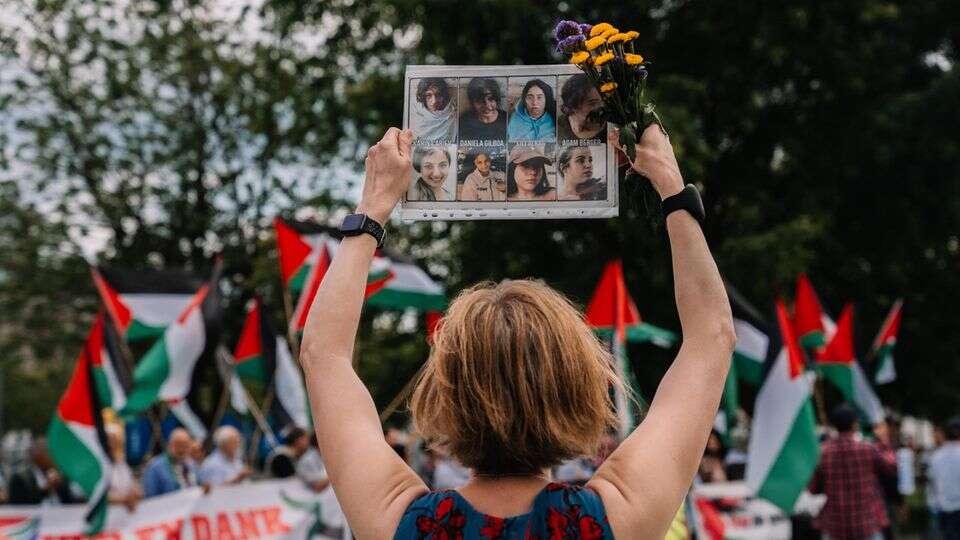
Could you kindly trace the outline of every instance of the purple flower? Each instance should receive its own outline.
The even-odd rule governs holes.
[[[570,36],[559,41],[556,48],[558,52],[569,53],[575,52],[575,51],[580,49],[581,44],[586,40],[585,36],[581,34]]]
[[[590,24],[582,23],[583,24],[579,24],[579,29],[581,33],[585,35],[589,35],[589,34],[593,27],[594,26]]]
[[[555,28],[555,39],[559,42],[564,40],[564,39],[581,33],[581,25],[574,21],[562,20],[557,25]]]
[[[648,72],[646,68],[642,66],[637,66],[636,70],[636,74],[638,78],[638,79],[642,81],[646,79],[648,75]]]

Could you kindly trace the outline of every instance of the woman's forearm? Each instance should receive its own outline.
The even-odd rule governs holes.
[[[304,331],[300,362],[322,362],[326,359],[351,359],[362,307],[369,269],[376,247],[376,241],[371,235],[364,234],[343,239],[311,306]]]
[[[699,224],[691,215],[684,211],[670,213],[667,219],[667,229],[671,245],[677,307],[684,341],[699,340],[718,340],[729,347],[733,346],[734,334],[730,306],[721,277]]]

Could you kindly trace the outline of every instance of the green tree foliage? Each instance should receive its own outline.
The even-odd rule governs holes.
[[[1,252],[63,253],[55,246],[98,232],[108,239],[97,260],[129,266],[182,266],[204,270],[213,252],[224,252],[231,281],[227,342],[236,335],[243,300],[255,289],[266,295],[283,321],[270,218],[308,206],[322,220],[334,220],[348,207],[341,199],[357,171],[356,151],[401,119],[403,65],[418,63],[471,64],[531,64],[559,62],[548,36],[559,18],[612,22],[641,32],[639,48],[651,62],[651,84],[687,178],[701,185],[708,208],[707,234],[724,275],[761,308],[780,294],[790,296],[798,272],[808,271],[832,315],[849,299],[858,302],[859,347],[864,350],[894,297],[903,296],[907,306],[897,354],[900,381],[881,391],[886,402],[920,414],[946,415],[960,407],[954,387],[960,376],[952,311],[960,302],[956,273],[960,257],[960,142],[956,130],[960,80],[956,66],[958,4],[941,0],[908,3],[873,0],[763,3],[567,1],[549,5],[528,0],[464,3],[439,0],[267,0],[248,5],[210,0],[46,1],[8,3],[0,32],[4,63],[0,70],[2,180],[20,186],[4,193],[5,203],[41,221],[33,236],[14,230]],[[422,263],[452,291],[478,280],[533,276],[544,279],[585,304],[606,260],[622,256],[631,290],[646,320],[677,329],[665,232],[650,223],[658,208],[644,201],[639,184],[622,185],[621,218],[607,221],[491,222],[402,226],[390,242]],[[71,364],[94,304],[81,261],[75,256],[40,283],[84,283],[57,291],[0,286],[0,302],[54,302],[56,293],[76,296],[73,315],[57,320],[52,312],[11,333],[5,321],[0,334],[17,347],[51,347],[49,366]],[[369,314],[361,328],[360,369],[381,406],[389,402],[427,352],[412,316]],[[638,346],[630,351],[644,394],[651,394],[671,354]],[[38,345],[39,332],[69,318],[77,329]],[[7,282],[34,278],[29,266],[3,267]],[[28,357],[13,351],[4,361],[19,366]],[[202,384],[216,387],[215,373],[208,370]]]

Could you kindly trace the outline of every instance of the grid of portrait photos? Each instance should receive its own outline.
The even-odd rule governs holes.
[[[541,66],[408,66],[405,81],[404,126],[414,131],[413,177],[400,211],[404,220],[580,218],[612,217],[618,214],[616,166],[613,149],[606,144],[608,125],[593,121],[590,113],[603,105],[599,95],[587,77],[571,65]]]

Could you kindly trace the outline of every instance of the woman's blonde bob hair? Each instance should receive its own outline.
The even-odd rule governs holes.
[[[612,366],[611,356],[570,301],[545,284],[530,279],[480,284],[462,292],[451,304],[434,337],[433,349],[412,397],[411,409],[416,428],[428,440],[443,447],[464,465],[482,474],[508,474],[538,472],[570,458],[593,452],[602,435],[617,422],[610,393],[612,388],[624,388]]]

